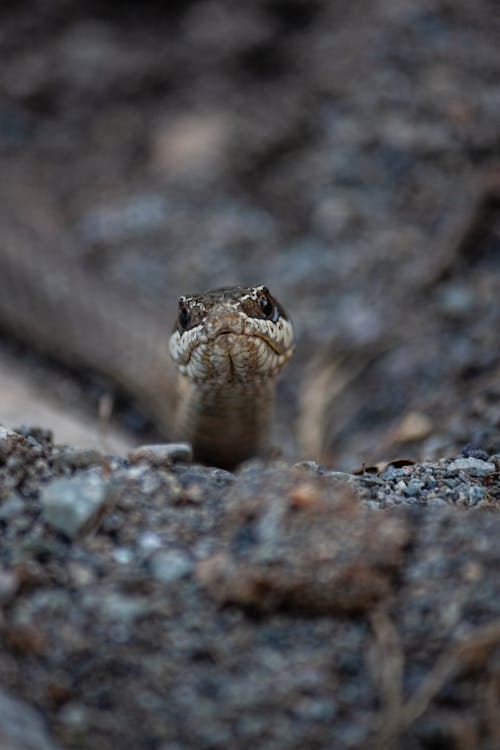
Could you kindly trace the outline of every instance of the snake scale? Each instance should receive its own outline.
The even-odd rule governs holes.
[[[153,420],[167,439],[182,439],[193,443],[195,459],[231,468],[245,458],[261,453],[266,447],[271,429],[276,374],[286,363],[294,348],[293,329],[284,310],[264,287],[221,289],[206,294],[180,298],[179,317],[168,347],[168,329],[163,317],[141,308],[134,300],[114,292],[94,274],[90,274],[60,249],[50,247],[23,226],[5,226],[0,251],[0,323],[3,329],[74,369],[82,368],[102,374],[131,397]]]

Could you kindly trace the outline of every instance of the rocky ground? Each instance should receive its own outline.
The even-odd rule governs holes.
[[[288,748],[497,748],[499,739],[500,559],[500,456],[474,455],[424,464],[380,467],[378,473],[350,474],[328,470],[313,463],[248,463],[235,473],[191,465],[183,447],[132,451],[127,460],[52,444],[49,432],[2,433],[0,444],[0,632],[0,736],[3,747],[25,750],[64,748]]]
[[[235,5],[229,0],[127,3],[25,0],[0,6],[0,228],[9,227],[9,253],[28,241],[52,249],[54,276],[63,259],[94,275],[133,306],[144,305],[169,332],[177,295],[229,283],[267,283],[288,309],[297,328],[297,353],[280,385],[277,438],[286,459],[241,466],[234,474],[191,464],[184,448],[131,451],[149,426],[128,401],[115,401],[119,443],[84,450],[74,446],[103,425],[75,423],[82,412],[91,417],[115,386],[79,366],[63,370],[37,349],[37,342],[0,321],[0,419],[11,428],[0,433],[0,746],[8,750],[127,750],[357,748],[417,750],[496,750],[500,745],[500,348],[500,179],[498,174],[500,98],[499,19],[495,0],[353,0],[253,0]],[[72,409],[71,446],[60,445],[61,416]]]

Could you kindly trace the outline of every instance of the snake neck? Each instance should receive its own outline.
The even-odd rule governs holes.
[[[179,399],[176,417],[176,430],[178,438],[192,443],[195,460],[225,468],[230,469],[249,457],[264,454],[269,444],[275,394],[274,378],[248,382],[216,383],[194,383],[185,376],[179,375]]]

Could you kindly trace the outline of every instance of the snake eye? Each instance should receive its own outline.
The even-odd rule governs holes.
[[[178,319],[180,330],[186,330],[191,322],[191,316],[188,307],[184,301],[180,301],[179,306],[179,315]]]
[[[258,299],[259,304],[262,311],[265,317],[270,319],[275,322],[278,317],[278,309],[272,298],[266,294],[262,294]]]

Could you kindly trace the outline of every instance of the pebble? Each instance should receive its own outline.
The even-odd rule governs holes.
[[[47,523],[57,530],[63,532],[72,539],[82,532],[91,530],[97,523],[105,509],[109,495],[109,483],[93,470],[89,470],[80,473],[70,478],[55,479],[42,488],[41,499],[43,510],[43,515]]]
[[[102,464],[103,460],[103,456],[98,450],[91,449],[65,448],[62,452],[53,459],[53,468],[60,469],[68,468],[75,469],[87,468],[91,466]]]
[[[145,531],[140,534],[138,538],[138,545],[145,551],[153,551],[158,549],[162,547],[162,542],[160,536],[156,533],[152,531]]]
[[[60,746],[51,739],[47,731],[42,715],[27,703],[11,696],[0,687],[0,737],[1,747],[7,750],[60,750]]]
[[[350,483],[355,483],[356,477],[349,473],[341,471],[329,471],[324,473],[325,475],[332,478],[344,481]]]
[[[484,476],[494,472],[496,468],[494,463],[476,458],[458,458],[450,463],[447,468],[447,473],[451,474],[457,471],[462,471],[472,476]]]
[[[406,495],[412,497],[418,495],[426,484],[422,481],[414,478],[409,481],[405,491]]]
[[[191,463],[193,458],[191,445],[188,443],[167,443],[163,444],[143,445],[128,453],[128,458],[131,463],[136,463],[144,459],[154,466],[170,466],[175,463]]]
[[[18,438],[20,437],[18,433],[12,431],[2,426],[0,426],[0,440],[6,440],[10,438]]]
[[[117,592],[111,592],[102,600],[97,602],[93,596],[89,596],[87,600],[90,610],[97,604],[104,618],[126,624],[132,624],[142,617],[146,616],[150,612],[151,606],[150,602],[144,597],[138,596],[131,596]]]
[[[131,563],[134,558],[134,552],[130,548],[124,547],[118,547],[113,550],[113,558],[117,563],[125,565]]]
[[[478,485],[474,485],[469,488],[468,493],[468,500],[471,505],[477,505],[480,501],[484,499],[485,493],[484,488]]]
[[[193,563],[188,554],[180,550],[175,550],[164,550],[159,552],[153,556],[150,563],[150,567],[152,574],[155,579],[165,583],[171,582],[181,578],[188,574],[193,569]]]
[[[24,503],[20,496],[14,493],[13,493],[4,501],[0,505],[0,520],[5,521],[9,521],[21,515],[24,509]]]
[[[294,469],[309,471],[316,473],[320,473],[321,467],[316,461],[312,460],[305,460],[295,463],[293,466]]]

